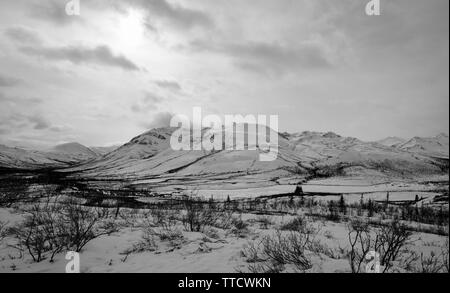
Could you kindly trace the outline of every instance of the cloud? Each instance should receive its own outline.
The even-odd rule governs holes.
[[[64,118],[64,122],[75,126],[85,140],[93,140],[92,145],[121,139],[133,135],[140,121],[151,122],[153,113],[183,108],[192,103],[215,110],[219,113],[242,112],[279,113],[284,130],[298,131],[298,127],[326,130],[331,126],[337,132],[366,139],[386,131],[385,135],[411,136],[448,130],[448,23],[448,1],[440,0],[419,1],[413,0],[385,1],[381,17],[367,17],[364,12],[365,1],[305,0],[219,1],[197,0],[106,0],[82,1],[82,25],[64,26],[80,18],[65,16],[63,5],[70,0],[44,0],[0,1],[0,41],[4,47],[1,51],[0,102],[0,127],[10,130],[12,137],[23,131],[53,139],[58,133],[51,130],[37,131],[26,116],[38,112],[53,122],[52,113]],[[129,28],[134,27],[136,19],[160,32],[137,31],[125,47],[118,43],[128,28],[129,16],[136,16]],[[74,63],[114,71],[124,67],[134,74],[126,76],[106,75],[84,70]],[[31,104],[23,97],[42,96],[45,104]],[[135,96],[137,88],[153,90],[154,94]],[[97,45],[106,44],[106,57],[101,57]],[[152,67],[153,74],[134,70],[145,66]],[[107,127],[91,123],[99,115]],[[353,103],[366,106],[357,110],[347,106]],[[183,77],[186,82],[178,83],[169,77]],[[34,58],[40,59],[45,68],[36,65]],[[30,57],[14,50],[23,48]],[[184,98],[171,99],[186,92]],[[80,103],[77,97],[83,97],[86,103]],[[1,92],[5,95],[13,94],[18,96],[1,97]],[[11,121],[3,124],[4,117]],[[123,100],[123,96],[136,98]],[[30,11],[37,18],[30,18]],[[178,52],[185,45],[186,51]]]
[[[119,4],[127,3],[133,7],[144,10],[147,14],[145,26],[150,30],[155,31],[157,26],[156,22],[161,21],[178,29],[186,30],[192,29],[197,27],[206,28],[214,27],[214,22],[209,15],[202,11],[182,6],[178,4],[172,3],[166,0],[129,0],[127,1],[119,1]]]
[[[149,28],[154,28],[154,21],[163,21],[167,24],[171,25],[180,29],[191,29],[195,27],[201,27],[206,28],[214,26],[214,22],[209,15],[202,11],[188,7],[165,0],[111,0],[81,1],[81,16],[70,16],[66,14],[65,7],[68,1],[60,0],[40,0],[30,6],[30,15],[35,18],[60,25],[65,25],[82,20],[83,13],[83,9],[89,10],[109,9],[113,9],[122,13],[130,6],[142,10],[147,14],[146,25]]]
[[[59,25],[64,25],[72,23],[80,20],[80,16],[71,16],[67,15],[65,7],[69,0],[65,1],[57,0],[41,0],[31,6],[30,11],[30,15],[35,18],[43,20]]]
[[[28,55],[41,57],[49,60],[64,61],[68,61],[75,64],[95,64],[121,68],[125,70],[134,71],[140,70],[137,65],[122,55],[114,55],[109,47],[105,45],[101,45],[94,48],[90,48],[74,46],[52,48],[46,47],[35,47],[27,46],[19,48],[20,51]]]
[[[44,117],[37,115],[33,116],[28,117],[28,121],[33,124],[33,128],[36,130],[44,130],[52,127],[51,126],[51,125]]]
[[[0,135],[8,134],[11,132],[9,131],[11,130],[7,129],[0,128]]]
[[[155,84],[162,88],[168,89],[174,91],[180,91],[181,89],[181,88],[180,84],[174,81],[167,81],[164,80],[160,81],[155,81]]]
[[[19,106],[27,105],[28,107],[32,105],[38,105],[43,103],[43,100],[39,98],[28,97],[16,96],[7,96],[1,93],[0,94],[0,102],[5,102],[10,103],[16,105],[21,105]]]
[[[163,99],[162,97],[150,92],[145,92],[145,97],[144,95],[143,101],[146,103],[152,103],[157,104],[163,101]]]
[[[37,34],[37,33],[27,28],[19,26],[14,26],[16,27],[11,27],[5,30],[5,35],[12,40],[17,42],[24,43],[30,43],[37,44],[41,43],[41,40]]]
[[[0,87],[12,87],[20,83],[21,81],[22,80],[12,77],[10,77],[0,74]]]
[[[71,128],[67,126],[58,126],[57,125],[49,127],[49,130],[53,132],[62,133],[66,132],[70,130],[71,130]]]
[[[232,58],[237,67],[250,71],[268,74],[279,74],[291,71],[297,71],[300,69],[315,69],[328,68],[332,66],[323,49],[317,44],[305,42],[299,45],[286,46],[276,43],[253,42],[239,43],[210,43],[202,41],[195,41],[191,43],[191,49],[198,51],[207,51],[215,53],[224,54]]]
[[[10,130],[10,133],[14,133],[21,129],[46,130],[52,127],[51,123],[44,117],[40,114],[29,115],[17,112],[17,111],[12,110],[7,112],[4,116],[0,116],[0,125]]]
[[[249,43],[245,45],[240,45],[240,44],[228,46],[229,52],[237,59],[237,63],[240,67],[248,69],[260,69],[271,72],[284,72],[288,70],[301,68],[312,69],[329,67],[331,65],[325,56],[323,51],[317,46],[312,44],[306,44],[296,47],[287,47],[276,44],[254,43]]]
[[[174,115],[168,112],[160,112],[154,116],[154,119],[149,123],[141,123],[141,126],[145,127],[147,129],[170,127],[170,122],[172,118]]]
[[[142,97],[139,102],[134,104],[131,106],[131,110],[136,113],[143,112],[148,112],[157,109],[157,105],[163,101],[162,97],[150,92],[146,92],[145,91],[143,99]]]

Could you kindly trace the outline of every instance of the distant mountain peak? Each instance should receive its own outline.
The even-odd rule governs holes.
[[[406,139],[394,136],[389,136],[391,137],[388,137],[378,141],[376,141],[377,143],[385,146],[394,147],[404,143],[407,141]]]
[[[77,142],[67,142],[69,143],[65,143],[57,145],[54,147],[52,148],[56,149],[59,149],[69,147],[85,147],[85,146]]]
[[[339,138],[343,137],[333,132],[328,132],[324,134],[323,137],[328,138]]]
[[[93,159],[98,157],[98,153],[83,145],[77,142],[71,142],[67,143],[59,144],[48,151],[49,154],[58,156],[62,156],[66,157],[70,161],[85,161]]]
[[[438,135],[434,137],[415,137],[409,140],[398,146],[399,149],[405,150],[411,152],[419,153],[425,155],[436,157],[449,158],[449,136],[443,133]]]

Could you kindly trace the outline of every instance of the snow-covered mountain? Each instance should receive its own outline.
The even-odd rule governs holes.
[[[58,145],[47,151],[46,153],[50,158],[72,164],[80,163],[81,162],[86,162],[94,159],[98,157],[98,154],[89,148],[83,145],[76,142],[67,143]]]
[[[230,184],[238,184],[232,179],[247,180],[256,184],[263,184],[272,178],[288,176],[292,173],[285,168],[298,169],[297,161],[301,160],[293,151],[288,141],[280,137],[279,142],[279,155],[277,160],[272,162],[261,162],[258,157],[262,150],[252,151],[233,151],[229,150],[215,151],[174,151],[170,146],[170,138],[175,129],[171,128],[154,129],[137,137],[122,147],[103,157],[94,161],[65,171],[76,172],[76,175],[88,178],[128,179],[142,182],[144,180],[157,178],[161,180],[176,184],[183,181],[212,182],[216,180],[230,180]],[[219,134],[213,130],[206,129],[202,132],[205,140]]]
[[[50,150],[46,153],[49,157],[69,163],[74,163],[85,162],[97,158],[98,154],[89,148],[76,142],[67,143],[55,146]]]
[[[180,189],[187,187],[223,190],[246,188],[260,188],[288,184],[295,184],[313,177],[354,176],[385,178],[408,177],[412,178],[419,175],[448,173],[448,136],[442,135],[429,139],[420,139],[416,138],[395,147],[382,145],[378,142],[365,142],[355,138],[341,136],[335,133],[306,132],[293,134],[285,133],[279,134],[269,129],[272,136],[278,138],[278,158],[271,162],[260,161],[259,155],[266,152],[257,145],[252,145],[256,150],[237,150],[197,151],[193,150],[175,151],[170,146],[170,139],[176,128],[154,129],[136,137],[126,144],[104,155],[100,155],[94,151],[81,145],[74,143],[57,146],[49,152],[32,152],[18,149],[2,147],[0,151],[0,166],[9,167],[36,168],[45,166],[58,167],[60,172],[65,173],[72,178],[98,185],[105,184],[110,188],[124,188],[149,189],[161,192]],[[222,133],[212,129],[203,129],[202,133],[203,141],[213,139]],[[193,145],[201,143],[190,138]],[[447,158],[443,155],[446,142]],[[243,143],[248,144],[246,139]]]
[[[224,150],[218,151],[174,151],[170,146],[170,138],[175,128],[161,128],[152,130],[132,139],[129,143],[102,157],[85,164],[64,170],[76,178],[91,179],[97,184],[100,179],[115,181],[110,186],[150,189],[165,190],[181,188],[188,186],[197,188],[226,189],[260,187],[299,182],[311,176],[346,176],[359,175],[392,177],[442,173],[448,167],[442,162],[424,155],[375,143],[364,142],[355,138],[343,137],[334,133],[305,132],[294,134],[282,133],[284,134],[271,133],[278,136],[278,158],[272,162],[263,162],[258,159],[262,149],[239,151]],[[203,129],[203,140],[210,139],[218,134],[213,129]]]
[[[440,134],[434,137],[415,137],[406,142],[403,143],[397,146],[398,149],[404,150],[409,152],[421,154],[439,158],[449,158],[449,136],[446,134]]]
[[[376,142],[385,146],[394,147],[395,147],[406,142],[408,140],[398,137],[387,137],[387,138],[377,141]]]
[[[99,155],[88,148],[78,143],[68,143],[66,144],[62,144],[45,151],[35,151],[9,147],[0,145],[0,167],[4,168],[23,169],[59,168],[66,167],[75,164],[86,162],[97,158]]]
[[[97,156],[102,156],[107,154],[111,152],[112,152],[120,147],[120,145],[113,145],[115,146],[99,147],[90,147],[88,148],[97,154]]]
[[[68,165],[63,162],[56,160],[41,152],[25,150],[24,149],[8,147],[0,144],[0,168],[27,169],[36,169],[48,167],[52,168],[57,167],[63,167]]]
[[[382,145],[378,143],[364,142],[356,138],[344,137],[331,132],[327,133],[306,132],[295,135],[289,138],[290,142],[295,145],[295,153],[301,157],[301,164],[309,163],[319,169],[319,172],[329,172],[342,174],[354,172],[355,170],[362,171],[374,171],[392,175],[397,174],[419,173],[423,172],[428,173],[438,172],[440,171],[435,162],[424,156],[419,156],[416,154],[403,150]]]

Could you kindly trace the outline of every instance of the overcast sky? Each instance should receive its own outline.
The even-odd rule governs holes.
[[[89,0],[81,0],[81,16],[67,16],[65,11],[66,0],[0,0],[0,144],[39,147],[74,141],[91,146],[99,146],[122,143],[150,128],[167,125],[171,114],[191,114],[193,106],[201,106],[206,114],[279,114],[280,131],[298,132],[306,130],[328,131],[372,141],[388,136],[433,136],[449,130],[449,0],[381,0],[382,16],[370,17],[365,15],[366,0]]]

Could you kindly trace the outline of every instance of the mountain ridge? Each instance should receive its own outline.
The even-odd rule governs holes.
[[[265,180],[273,180],[277,177],[301,177],[312,173],[318,176],[325,176],[341,174],[352,174],[360,172],[376,172],[380,174],[400,175],[419,173],[438,173],[446,170],[445,155],[442,150],[448,143],[448,135],[440,134],[431,138],[414,138],[399,145],[390,146],[374,142],[365,142],[356,138],[342,136],[333,132],[318,132],[306,131],[299,133],[272,133],[278,135],[279,145],[278,159],[271,163],[259,162],[258,157],[262,150],[228,151],[224,150],[215,152],[197,151],[173,151],[170,147],[170,137],[177,128],[167,128],[153,129],[135,137],[123,145],[103,154],[77,143],[70,143],[57,146],[47,153],[15,149],[19,157],[15,161],[10,147],[8,166],[29,168],[43,166],[61,168],[63,172],[69,172],[80,178],[113,178],[129,180],[140,180],[144,178],[196,178],[206,175],[216,177],[222,174],[234,173],[245,178],[247,174],[255,174],[266,173]],[[204,139],[210,139],[216,135],[215,130],[205,128],[202,132]],[[0,167],[4,157],[0,148]],[[20,157],[29,158],[20,164]],[[436,152],[436,145],[441,147]],[[76,163],[77,167],[70,167]]]
[[[74,143],[67,143],[58,145],[46,150],[41,151],[24,149],[23,148],[4,146],[6,145],[0,145],[0,167],[4,168],[29,170],[40,169],[47,169],[62,168],[81,163],[91,160],[97,157],[98,155],[90,149],[81,144],[73,142]]]
[[[101,181],[107,181],[109,188],[151,189],[159,192],[180,189],[190,186],[222,189],[242,187],[248,188],[269,186],[287,183],[296,184],[308,178],[343,176],[375,176],[387,178],[397,178],[412,177],[427,174],[442,174],[448,171],[448,161],[439,160],[430,155],[382,145],[376,142],[365,142],[356,138],[341,136],[335,133],[304,132],[295,134],[281,133],[272,133],[278,136],[279,146],[277,159],[272,162],[261,162],[258,155],[263,151],[259,148],[255,151],[248,150],[234,151],[227,150],[207,151],[173,151],[170,146],[170,139],[175,128],[160,128],[148,131],[136,137],[111,153],[75,167],[61,170],[72,178],[101,185]],[[211,129],[203,129],[203,139],[210,139],[218,134]]]

